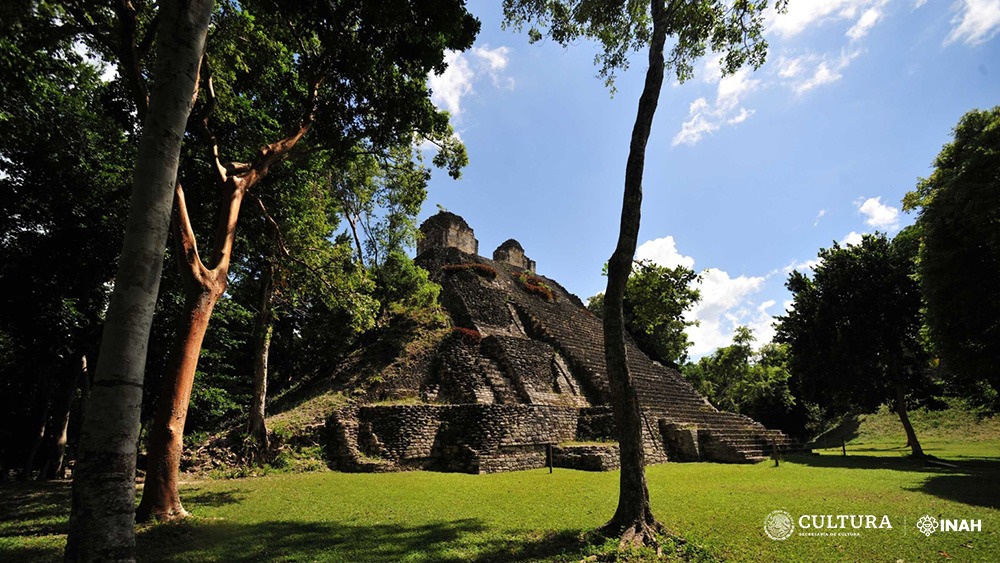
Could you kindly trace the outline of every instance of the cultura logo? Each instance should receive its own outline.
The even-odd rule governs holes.
[[[765,518],[764,525],[764,531],[767,536],[773,540],[784,540],[790,537],[794,532],[794,524],[792,516],[786,511],[782,510],[774,510]]]

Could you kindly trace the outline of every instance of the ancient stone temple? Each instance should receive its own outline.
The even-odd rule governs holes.
[[[505,241],[489,259],[479,256],[473,230],[459,216],[442,211],[422,224],[417,261],[442,288],[440,299],[454,328],[437,345],[429,362],[415,362],[411,372],[385,381],[390,396],[412,398],[404,404],[354,406],[338,410],[329,422],[335,466],[343,470],[373,471],[419,469],[481,473],[544,467],[550,459],[555,466],[600,470],[617,468],[618,454],[604,358],[601,321],[586,309],[581,301],[553,280],[535,274],[535,264],[516,240]],[[627,354],[643,412],[643,431],[648,462],[681,461],[756,462],[789,443],[787,436],[743,416],[715,409],[676,370],[656,363],[630,343]]]

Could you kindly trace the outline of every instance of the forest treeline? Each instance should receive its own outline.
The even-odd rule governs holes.
[[[916,222],[893,235],[878,232],[863,236],[859,244],[834,244],[819,251],[809,270],[791,272],[785,284],[793,296],[788,310],[775,321],[775,342],[757,343],[748,327],[737,327],[731,344],[693,362],[687,359],[686,327],[695,322],[684,316],[698,301],[697,273],[683,266],[669,268],[644,262],[635,264],[625,294],[625,321],[637,344],[649,355],[677,368],[717,407],[742,414],[807,440],[846,415],[871,412],[886,404],[899,415],[908,444],[916,455],[922,454],[918,438],[908,421],[907,410],[916,406],[941,407],[947,397],[959,398],[980,414],[996,413],[1000,405],[1000,121],[1000,108],[969,111],[954,128],[952,141],[945,145],[933,162],[934,170],[928,178],[921,178],[903,200],[904,210],[917,213]],[[600,315],[603,293],[590,298],[588,308]]]
[[[430,104],[426,75],[443,70],[443,50],[469,48],[479,25],[457,2],[431,7],[419,26],[408,17],[362,2],[280,9],[266,2],[217,3],[200,70],[198,97],[188,121],[180,160],[172,226],[145,367],[140,450],[148,447],[156,404],[170,401],[163,379],[193,378],[184,432],[197,436],[244,415],[259,440],[267,441],[262,417],[265,398],[317,374],[329,372],[344,352],[398,316],[418,312],[436,304],[436,288],[406,254],[417,236],[416,222],[434,166],[457,178],[468,159],[445,114]],[[153,73],[155,34],[161,19],[153,2],[124,2],[108,7],[75,2],[5,2],[0,15],[0,193],[0,297],[4,313],[0,322],[0,475],[60,476],[89,392],[127,219],[130,188]],[[182,374],[183,347],[194,348],[198,373]],[[207,312],[202,321],[191,323],[197,311]]]

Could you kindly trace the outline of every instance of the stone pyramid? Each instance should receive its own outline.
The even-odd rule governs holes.
[[[339,469],[361,471],[420,469],[482,473],[553,466],[597,470],[616,469],[618,455],[604,359],[601,321],[555,281],[535,274],[535,264],[516,240],[507,240],[494,251],[492,260],[478,255],[478,243],[471,228],[457,215],[442,211],[424,222],[416,260],[442,288],[441,300],[454,328],[435,348],[431,361],[401,377],[385,382],[389,395],[419,397],[409,404],[363,405],[339,409],[327,424],[332,433],[332,456]],[[756,462],[790,445],[789,438],[744,416],[715,409],[676,370],[653,361],[630,342],[627,351],[631,373],[642,405],[647,460],[651,463],[678,461]]]

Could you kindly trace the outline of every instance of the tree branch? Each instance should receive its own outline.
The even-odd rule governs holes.
[[[339,290],[326,278],[321,270],[292,254],[288,249],[281,233],[281,228],[273,217],[269,212],[262,200],[254,194],[250,196],[255,199],[265,219],[272,228],[274,232],[279,252],[286,258],[301,265],[314,275],[318,281],[324,285],[332,294],[340,294]]]

